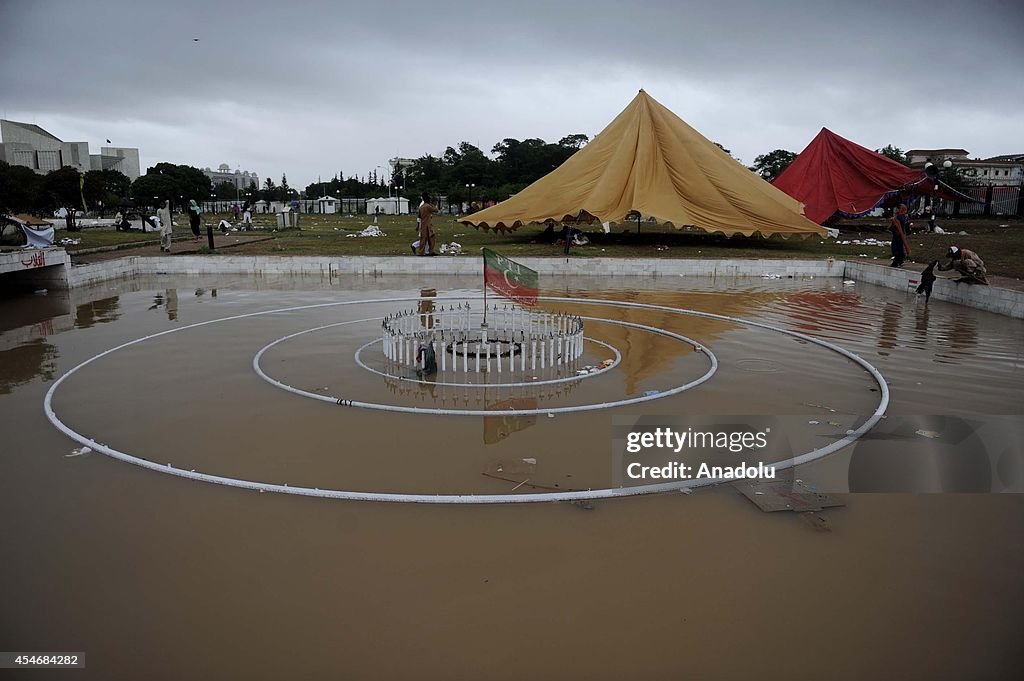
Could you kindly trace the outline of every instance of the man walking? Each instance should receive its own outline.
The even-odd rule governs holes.
[[[436,235],[432,223],[432,215],[437,212],[437,208],[430,203],[430,196],[425,192],[422,196],[422,202],[418,210],[418,221],[419,243],[416,249],[416,255],[420,256],[425,255],[436,255],[436,250],[435,241]]]

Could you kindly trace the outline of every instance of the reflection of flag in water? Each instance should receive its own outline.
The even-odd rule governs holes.
[[[536,424],[536,414],[527,415],[512,415],[490,416],[484,417],[484,444],[495,444],[507,438],[511,433],[523,430]],[[507,410],[512,409],[521,410],[536,409],[538,405],[537,397],[528,398],[513,398],[487,406],[486,410]]]
[[[538,292],[538,276],[537,272],[511,260],[489,249],[483,248],[485,285],[500,294],[522,305],[536,305]]]

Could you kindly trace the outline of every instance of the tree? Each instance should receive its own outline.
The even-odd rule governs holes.
[[[940,163],[939,177],[940,181],[952,187],[964,187],[978,184],[978,180],[975,168],[966,169],[955,165],[950,168],[944,168]]]
[[[42,191],[44,197],[51,208],[63,208],[66,213],[65,218],[68,231],[77,231],[76,212],[83,207],[83,196],[82,192],[83,176],[73,167],[67,166],[50,172],[43,178]]]
[[[767,181],[771,182],[776,178],[797,158],[798,154],[784,149],[776,149],[766,154],[760,155],[755,158],[753,169],[758,175]]]
[[[84,174],[84,179],[82,191],[86,202],[90,207],[119,205],[128,197],[131,187],[131,183],[128,177],[119,171],[112,169],[88,171]]]
[[[14,166],[0,160],[0,216],[22,212],[26,212],[38,207],[41,182],[41,177],[27,167],[14,165]]]
[[[214,192],[218,200],[235,200],[239,194],[238,190],[233,182],[223,181],[217,184],[214,188]]]
[[[584,134],[574,134],[563,137],[558,143],[558,146],[575,151],[579,150],[589,142],[589,137]]]
[[[177,197],[181,194],[175,181],[172,177],[157,173],[148,172],[136,179],[131,185],[131,196],[136,206],[158,206],[165,200],[171,200],[172,205],[177,201]]]
[[[166,199],[179,206],[185,206],[190,199],[202,202],[208,199],[212,191],[211,180],[200,170],[191,166],[166,163],[158,163],[132,184],[132,196],[138,205],[157,205]]]
[[[910,163],[904,151],[892,145],[888,145],[880,149],[877,149],[876,152],[902,164],[909,167]]]

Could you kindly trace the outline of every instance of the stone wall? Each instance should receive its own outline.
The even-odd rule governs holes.
[[[67,285],[76,286],[136,275],[180,274],[195,275],[239,274],[261,276],[311,275],[329,278],[345,275],[376,276],[402,274],[432,274],[482,276],[482,258],[469,256],[428,258],[381,256],[328,257],[324,256],[250,256],[234,255],[212,256],[186,255],[180,256],[146,257],[131,256],[99,263],[70,267]],[[855,261],[762,259],[632,259],[572,257],[566,258],[522,258],[517,260],[543,275],[715,277],[841,277],[904,291],[916,286],[920,278],[919,273]],[[1024,319],[1024,292],[991,287],[959,285],[946,278],[935,281],[933,298]]]
[[[1009,316],[1016,318],[1024,318],[1024,292],[996,287],[954,283],[953,279],[939,278],[934,282],[932,298]],[[846,261],[844,270],[846,278],[902,291],[915,290],[921,279],[920,273],[873,264],[853,261]]]

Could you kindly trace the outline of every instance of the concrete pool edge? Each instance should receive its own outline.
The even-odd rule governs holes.
[[[432,275],[482,276],[482,264],[479,258],[470,256],[426,258],[406,256],[307,256],[184,255],[180,256],[131,256],[85,265],[64,264],[64,258],[54,258],[64,267],[47,267],[47,276],[30,280],[38,287],[70,288],[143,275],[215,275],[236,274],[262,276],[317,276],[328,279],[341,276]],[[873,262],[827,259],[816,260],[764,259],[674,259],[660,258],[640,259],[573,257],[524,257],[519,261],[544,275],[765,278],[813,277],[845,279],[911,292],[921,275],[914,271],[890,268]],[[1024,292],[1005,288],[956,284],[950,279],[940,278],[935,283],[932,296],[936,299],[1024,320]]]

